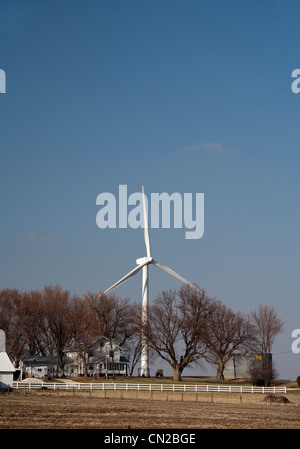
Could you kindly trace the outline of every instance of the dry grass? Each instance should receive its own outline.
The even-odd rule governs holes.
[[[223,429],[231,428],[244,429],[300,428],[299,391],[286,395],[292,403],[286,404],[269,404],[264,402],[264,395],[238,394],[184,393],[183,397],[181,393],[151,392],[116,391],[74,392],[32,391],[27,393],[15,391],[12,394],[0,394],[0,428],[15,429],[125,429],[129,426],[133,429]]]

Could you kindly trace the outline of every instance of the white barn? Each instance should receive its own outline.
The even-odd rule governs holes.
[[[13,387],[13,377],[15,370],[6,352],[5,333],[3,330],[0,330],[0,390],[11,388]]]

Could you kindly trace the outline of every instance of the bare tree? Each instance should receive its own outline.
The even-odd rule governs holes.
[[[64,350],[71,337],[71,328],[72,322],[70,316],[70,303],[69,305],[70,293],[68,290],[64,290],[58,285],[54,287],[49,286],[44,287],[42,301],[42,312],[47,329],[50,337],[55,346],[57,357],[57,376],[59,368],[62,370],[62,377],[64,374],[64,367],[63,358]]]
[[[283,329],[283,322],[278,316],[273,306],[263,305],[260,304],[257,311],[253,311],[251,315],[255,328],[256,342],[258,349],[263,358],[263,365],[266,369],[269,364],[269,354],[271,354],[273,345],[276,337]]]
[[[91,345],[99,335],[98,330],[97,320],[86,299],[87,298],[74,296],[70,302],[71,333],[75,343],[76,349],[78,352],[79,357],[84,367],[84,375],[87,376],[88,371],[89,357],[86,355],[89,353],[89,349]]]
[[[42,292],[35,290],[31,290],[31,291],[23,293],[21,300],[18,307],[18,311],[20,318],[20,322],[25,345],[26,352],[30,355],[46,355],[44,345],[41,336],[40,324],[40,320],[41,316],[40,309],[42,302]]]
[[[209,350],[209,361],[213,364],[217,365],[217,379],[224,380],[224,371],[226,363],[234,356],[243,356],[248,350],[249,346],[253,343],[254,333],[254,328],[250,321],[249,317],[245,316],[238,312],[236,313],[231,309],[227,307],[219,301],[216,301],[213,313],[211,314],[206,322],[206,331],[204,334],[204,340]]]
[[[258,355],[257,358],[251,366],[249,371],[253,382],[269,385],[272,379],[276,375],[272,361],[271,352],[272,354],[272,349],[276,336],[282,331],[284,323],[278,316],[273,306],[265,305],[260,304],[257,311],[253,311],[251,314],[255,330],[255,341],[256,351]]]
[[[126,358],[127,357],[131,363],[129,371],[129,375],[132,376],[135,368],[141,359],[142,345],[143,345],[142,340],[142,336],[140,330],[136,330],[136,331],[126,342],[124,346]],[[148,353],[148,359],[149,363],[153,362],[157,356],[157,354],[150,346]],[[141,314],[142,310],[138,308]]]
[[[114,372],[114,350],[113,343],[116,343],[120,347],[124,346],[126,342],[136,331],[135,321],[134,306],[129,303],[129,298],[122,299],[114,294],[107,295],[103,293],[98,294],[89,292],[84,296],[96,318],[98,326],[98,335],[103,335],[110,341],[110,351],[109,353],[112,360],[112,368]]]
[[[137,364],[140,360],[141,359],[142,343],[141,337],[139,334],[135,334],[130,337],[130,338],[128,342],[130,344],[130,348],[128,348],[127,355],[127,356],[131,363],[129,371],[129,375],[132,376],[135,368]]]
[[[212,304],[210,299],[204,290],[196,290],[189,286],[184,286],[178,291],[174,290],[164,291],[159,294],[153,305],[149,307],[148,320],[148,324],[144,329],[145,334],[149,345],[164,360],[169,363],[173,371],[173,379],[176,381],[182,380],[181,376],[184,369],[193,362],[199,362],[201,358],[205,355],[205,346],[203,343],[203,331],[205,327],[205,321],[212,311]]]
[[[19,308],[22,297],[22,293],[16,289],[4,289],[0,291],[0,329],[4,329],[6,336],[6,350],[17,367],[18,361],[23,351],[24,345],[24,340],[22,334],[21,321],[19,312]]]
[[[135,324],[134,319],[133,306],[129,304],[129,298],[122,299],[113,294],[107,295],[103,293],[98,294],[89,292],[84,296],[87,303],[93,312],[96,318],[98,327],[98,335],[102,335],[121,346],[125,343],[128,338],[135,332]]]

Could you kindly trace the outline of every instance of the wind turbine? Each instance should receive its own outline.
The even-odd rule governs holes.
[[[137,266],[117,282],[104,291],[105,295],[138,273],[142,268],[142,322],[145,326],[147,323],[147,318],[149,294],[149,265],[152,264],[184,283],[196,289],[196,287],[169,267],[160,264],[152,258],[151,254],[150,239],[149,235],[147,211],[144,190],[144,186],[142,186],[143,212],[144,218],[144,237],[146,248],[147,256],[136,260]],[[142,333],[141,369],[141,374],[148,378],[149,374],[148,349],[147,339],[143,331]]]

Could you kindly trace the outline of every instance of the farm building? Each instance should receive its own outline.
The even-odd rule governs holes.
[[[249,376],[248,372],[249,370],[249,361],[247,358],[243,357],[233,357],[226,363],[224,373],[226,379],[226,377],[235,378],[245,378]]]
[[[249,370],[253,363],[260,363],[262,360],[262,356],[253,354],[246,357],[233,357],[226,363],[224,373],[225,377],[242,378],[246,378],[250,376]],[[272,354],[269,354],[269,367],[272,368]]]
[[[0,390],[5,389],[12,388],[13,384],[13,377],[15,370],[6,352],[5,333],[3,330],[0,330]]]
[[[30,377],[43,378],[46,376],[51,377],[56,376],[57,364],[57,356],[27,356],[22,358],[19,366],[22,372],[22,378]]]
[[[102,335],[90,344],[86,345],[82,339],[77,338],[73,338],[66,352],[69,361],[67,363],[65,369],[66,375],[73,376],[84,375],[85,373],[91,376],[114,375],[127,375],[129,362],[127,358],[121,355],[121,348],[113,342]]]
[[[69,376],[81,376],[87,374],[88,376],[117,375],[127,375],[129,360],[121,355],[121,348],[117,345],[104,337],[100,337],[87,346],[82,339],[76,338],[72,339],[69,346],[65,352],[63,359],[64,367],[64,375]],[[22,372],[22,377],[29,377],[44,378],[45,376],[52,377],[56,377],[57,367],[57,356],[27,356],[22,358],[20,365]],[[61,376],[61,370],[59,369],[58,375]]]

